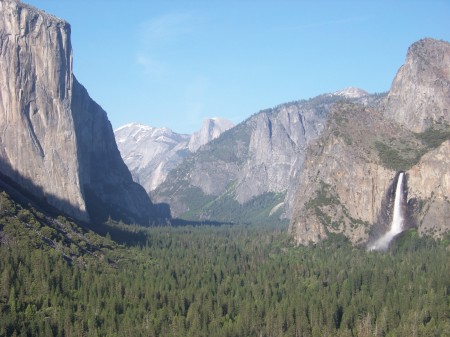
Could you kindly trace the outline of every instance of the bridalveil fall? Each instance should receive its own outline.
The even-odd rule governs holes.
[[[391,241],[395,236],[403,231],[404,217],[403,210],[404,196],[403,192],[404,176],[404,172],[400,172],[397,183],[395,194],[393,214],[392,222],[389,230],[382,236],[378,239],[370,246],[369,245],[369,250],[386,250],[388,247]]]

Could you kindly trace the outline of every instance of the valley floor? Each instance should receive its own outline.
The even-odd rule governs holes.
[[[314,247],[295,247],[283,229],[242,226],[204,226],[162,227],[146,229],[122,225],[110,228],[110,232],[105,238],[89,231],[82,234],[89,240],[68,242],[68,236],[61,236],[61,228],[52,231],[33,210],[24,215],[24,210],[6,212],[2,198],[0,233],[0,336],[261,336],[450,336],[449,292],[450,288],[448,239],[440,242],[418,237],[415,231],[406,232],[388,253],[368,252],[364,249],[352,247],[343,237],[336,236]],[[123,242],[119,245],[112,240],[120,238]]]

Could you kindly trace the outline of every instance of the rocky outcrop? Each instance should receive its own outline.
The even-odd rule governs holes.
[[[385,232],[391,223],[394,185],[399,171],[406,172],[407,219],[406,226],[416,226],[420,234],[431,235],[438,238],[450,230],[449,197],[450,166],[448,160],[450,129],[448,124],[449,96],[444,94],[450,63],[446,50],[448,43],[427,39],[414,44],[409,50],[406,65],[401,68],[386,99],[370,108],[355,104],[337,104],[329,116],[327,127],[319,139],[310,146],[307,153],[306,164],[300,176],[289,229],[299,244],[306,244],[324,239],[331,233],[342,233],[356,244],[363,244]]]
[[[212,140],[217,138],[224,132],[228,130],[234,126],[233,123],[225,119],[215,117],[217,118],[211,118],[204,120],[202,127],[200,130],[192,134],[189,141],[188,147],[191,152],[195,152],[202,146],[206,144]]]
[[[384,114],[402,125],[415,132],[423,132],[437,122],[450,124],[450,70],[449,66],[450,62],[450,43],[428,38],[419,41],[413,44],[408,50],[405,63],[398,72],[392,84],[389,94],[385,103]]]
[[[197,151],[201,147],[217,137],[225,131],[233,127],[232,123],[224,119],[218,118],[204,120],[201,130],[191,135],[179,134],[167,128],[155,128],[134,123],[129,124],[119,128],[114,132],[118,146],[124,161],[130,170],[135,181],[139,183],[149,192],[155,190],[159,185],[165,181],[169,172],[178,166],[189,153]]]
[[[268,112],[263,112],[253,117],[251,121],[251,133],[246,162],[242,167],[236,190],[236,198],[241,204],[254,197],[266,192],[286,193],[289,187],[303,165],[305,150],[309,142],[317,137],[322,131],[329,107],[334,102],[334,97],[326,98],[322,97],[310,102],[302,102],[298,104],[287,104]]]
[[[398,171],[405,171],[407,176],[406,192],[408,208],[407,226],[418,226],[419,233],[440,237],[450,229],[449,216],[449,190],[450,172],[448,162],[449,140],[435,149],[428,148],[417,135],[399,125],[391,123],[378,111],[355,105],[338,104],[331,115],[326,129],[318,141],[311,145],[308,151],[305,166],[300,176],[290,228],[298,244],[315,243],[328,237],[329,233],[343,233],[355,244],[365,244],[371,239],[379,236],[387,230],[391,223],[394,184]],[[399,162],[403,166],[393,167],[383,156],[384,147],[380,146],[387,138],[394,148],[398,149],[404,144],[426,154],[417,158],[415,165],[401,157],[401,152],[389,152],[392,162]]]
[[[76,80],[72,73],[72,52],[70,40],[70,27],[68,23],[15,0],[0,1],[0,171],[39,198],[45,198],[49,204],[72,216],[82,220],[104,220],[107,216],[128,221],[148,224],[156,213],[145,191],[131,180],[131,176],[121,158],[115,142],[111,126],[104,111],[89,96],[86,91]]]

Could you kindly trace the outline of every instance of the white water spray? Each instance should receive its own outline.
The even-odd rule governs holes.
[[[370,246],[368,250],[386,250],[388,247],[391,241],[395,236],[403,231],[403,225],[404,219],[402,210],[403,198],[403,187],[404,171],[399,174],[395,193],[393,217],[390,229],[381,237]]]

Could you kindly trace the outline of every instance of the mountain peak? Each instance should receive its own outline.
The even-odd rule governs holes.
[[[327,238],[330,233],[342,233],[355,244],[371,241],[390,231],[396,190],[399,172],[405,172],[406,183],[401,191],[405,210],[405,228],[417,226],[419,234],[433,235],[436,239],[449,231],[449,204],[448,200],[449,158],[448,125],[450,118],[450,43],[431,39],[422,39],[409,47],[405,63],[398,71],[388,95],[368,105],[339,102],[330,114],[324,131],[317,142],[311,144],[307,151],[306,164],[299,178],[291,221],[290,230],[297,242],[304,245]],[[433,129],[423,134],[429,128]]]
[[[348,87],[343,89],[332,93],[332,95],[336,96],[340,96],[346,98],[360,98],[369,95],[369,93],[359,88],[355,87]]]
[[[431,38],[424,38],[412,44],[408,49],[406,60],[417,57],[426,58],[430,63],[437,62],[442,62],[445,57],[446,50],[448,50],[449,44],[448,42]]]
[[[448,111],[450,104],[450,43],[444,41],[427,38],[418,41],[411,45],[408,50],[405,63],[398,72],[392,84],[386,103],[385,115],[401,124],[410,130],[416,132],[422,132],[431,127],[436,123],[450,123],[450,115]]]
[[[224,132],[233,127],[234,125],[233,123],[225,119],[217,117],[212,118],[204,119],[202,127],[199,131],[195,132],[191,137],[189,144],[189,149],[192,153],[196,151],[202,146],[221,135]]]

